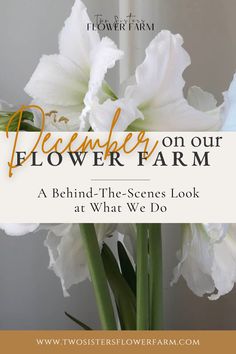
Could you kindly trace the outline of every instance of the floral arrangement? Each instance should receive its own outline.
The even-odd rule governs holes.
[[[163,131],[205,131],[234,130],[236,125],[235,103],[236,93],[236,77],[232,82],[229,89],[224,95],[224,103],[218,106],[214,96],[196,87],[190,88],[186,99],[183,93],[184,84],[183,72],[190,64],[190,57],[183,47],[183,37],[162,30],[151,42],[146,51],[145,61],[136,69],[135,75],[124,83],[120,93],[116,94],[105,80],[106,72],[115,66],[116,62],[122,59],[123,53],[112,40],[106,37],[101,39],[97,31],[87,31],[87,25],[90,21],[85,6],[80,0],[76,0],[70,16],[67,20],[59,36],[59,54],[43,56],[25,89],[35,104],[43,108],[46,118],[46,131],[109,131],[114,113],[121,107],[121,115],[115,130],[122,131],[128,130]],[[60,279],[65,297],[69,295],[68,288],[90,277],[95,292],[102,328],[110,330],[118,329],[131,330],[163,329],[162,240],[161,224],[40,224],[0,224],[0,229],[10,236],[19,236],[30,233],[34,234],[39,230],[47,230],[45,245],[48,249],[50,258],[50,267]],[[191,290],[198,296],[207,295],[210,300],[215,300],[232,290],[236,281],[236,224],[184,224],[182,228],[183,241],[178,254],[178,264],[174,270],[173,285],[182,276]],[[35,111],[24,112],[20,129],[31,131],[39,129],[41,120]],[[0,105],[0,130],[5,130],[10,117],[17,110],[1,100]],[[113,236],[118,250],[112,250],[105,241]],[[72,315],[67,315],[85,329],[90,328]],[[10,126],[12,131],[16,130],[18,121],[17,116]]]

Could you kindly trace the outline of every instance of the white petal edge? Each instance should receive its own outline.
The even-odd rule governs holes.
[[[225,131],[236,131],[236,74],[235,74],[232,81],[228,91],[224,93],[224,99],[225,101],[223,110],[222,115],[223,115],[224,123],[222,130]]]
[[[87,30],[87,25],[91,22],[87,13],[87,9],[81,0],[76,0],[72,9],[71,13],[69,17],[65,22],[64,28],[62,30],[59,36],[59,50],[62,55],[68,58],[78,65],[83,71],[88,72],[90,68],[91,62],[91,53],[94,48],[99,44],[100,40],[99,35],[97,31]]]
[[[39,226],[39,224],[28,223],[1,223],[0,226],[0,230],[2,230],[9,236],[21,236],[34,232]]]
[[[183,47],[183,39],[179,34],[175,35],[165,29],[159,33],[151,42],[146,51],[146,57],[144,61],[136,70],[136,84],[127,88],[125,95],[126,98],[132,98],[138,106],[148,103],[160,107],[168,104],[182,98],[183,96],[183,88],[185,84],[182,75],[184,71],[191,63],[190,57]]]
[[[171,285],[175,284],[182,275],[186,282],[188,286],[192,291],[196,295],[201,297],[205,294],[210,294],[214,292],[215,288],[214,282],[211,275],[211,271],[213,263],[213,245],[206,236],[204,229],[202,228],[200,224],[184,224],[183,227],[183,243],[182,250],[178,252],[179,263],[174,270],[174,276]]]
[[[92,60],[91,64],[89,85],[88,86],[88,90],[85,96],[84,101],[85,108],[83,110],[81,119],[85,122],[90,119],[89,118],[88,114],[94,105],[98,100],[97,96],[101,88],[106,75],[107,71],[115,66],[116,61],[120,60],[123,56],[123,52],[119,50],[113,41],[107,37],[104,37],[98,45],[92,52],[91,55]]]
[[[189,88],[187,96],[187,100],[190,105],[196,109],[200,111],[205,112],[211,111],[217,108],[217,101],[214,96],[210,93],[203,90],[199,87],[195,86]]]

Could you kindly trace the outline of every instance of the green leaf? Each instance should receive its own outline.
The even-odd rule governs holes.
[[[22,121],[26,121],[25,120],[33,122],[34,121],[34,117],[33,113],[28,111],[24,111],[22,115]]]
[[[162,243],[161,224],[149,224],[149,244],[150,266],[150,324],[152,330],[159,330],[163,329],[163,270],[162,247]]]
[[[127,330],[136,330],[136,301],[135,296],[124,277],[122,275],[120,271],[119,267],[115,258],[109,247],[104,243],[102,251],[102,257],[107,277],[114,296],[117,308],[121,326],[122,329]]]
[[[28,111],[24,111],[22,114],[22,118],[20,128],[20,130],[31,131],[40,131],[39,129],[31,125],[30,122],[34,123],[34,118],[33,113]],[[9,121],[15,112],[0,112],[0,131],[5,131]],[[16,131],[17,129],[20,116],[20,114],[19,114],[15,116],[10,125],[8,128],[9,131],[12,132]]]
[[[76,323],[77,324],[82,328],[85,330],[92,330],[91,328],[82,322],[71,315],[69,313],[65,312],[64,312],[66,316]]]
[[[9,121],[13,113],[4,112],[0,112],[0,131],[6,131],[6,128]],[[9,126],[9,131],[15,131],[17,129],[18,119],[16,116],[15,118],[11,124],[10,128]]]
[[[97,236],[94,224],[83,224],[79,224],[84,248],[91,279],[93,286],[99,314],[102,327],[105,330],[117,330],[117,323],[115,318],[112,300],[108,285],[108,283],[101,254]]]
[[[126,280],[134,294],[136,295],[136,274],[132,264],[124,246],[122,243],[123,242],[118,241],[117,245],[119,258],[122,274]]]
[[[35,132],[39,132],[40,130],[40,129],[34,126],[29,123],[23,122],[22,124],[21,122],[20,130],[25,131]]]
[[[149,270],[148,247],[148,228],[146,224],[137,224],[137,330],[146,330],[150,329],[149,327],[150,323],[149,318]]]

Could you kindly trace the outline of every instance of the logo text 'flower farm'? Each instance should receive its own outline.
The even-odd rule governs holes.
[[[104,31],[155,31],[155,23],[149,22],[141,18],[140,19],[131,13],[130,14],[123,18],[122,18],[117,15],[116,15],[111,19],[109,19],[105,18],[102,14],[98,14],[94,16],[94,21],[89,23],[87,23],[87,30],[90,31],[97,31],[95,30]]]

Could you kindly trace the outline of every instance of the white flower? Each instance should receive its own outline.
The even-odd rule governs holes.
[[[68,290],[72,285],[80,283],[89,277],[89,273],[86,256],[81,235],[79,224],[0,224],[0,229],[4,230],[7,235],[14,236],[21,236],[29,233],[36,232],[40,230],[47,231],[46,239],[44,243],[48,250],[50,259],[49,268],[53,270],[60,279],[64,295],[65,296],[69,296]],[[96,233],[100,247],[101,247],[106,238],[116,235],[118,231],[120,240],[125,244],[132,257],[135,259],[136,228],[134,224],[95,224]]]
[[[21,236],[41,230],[47,231],[47,236],[45,241],[45,245],[48,249],[50,260],[49,268],[53,269],[56,275],[60,278],[64,295],[67,296],[69,295],[67,290],[74,284],[81,282],[89,277],[89,273],[85,253],[81,236],[79,224],[0,224],[0,230],[3,230],[8,236]],[[95,224],[95,227],[99,244],[102,246],[103,241],[108,237],[112,236],[116,230],[117,224]]]
[[[34,100],[34,103],[42,107],[46,113],[46,130],[53,130],[72,131],[85,129],[89,128],[88,123],[83,119],[88,111],[89,111],[93,101],[97,95],[101,98],[102,92],[103,80],[108,69],[113,67],[116,61],[121,58],[123,52],[119,51],[113,41],[106,37],[101,40],[97,31],[87,31],[87,24],[91,22],[87,14],[87,11],[84,5],[80,0],[76,0],[70,16],[66,21],[59,38],[59,55],[46,55],[42,57],[25,90]],[[36,118],[36,126],[41,126],[41,117]]]
[[[225,118],[225,122],[223,128],[224,131],[236,131],[236,74],[235,74],[229,89],[224,95],[225,102],[223,114]]]
[[[133,130],[160,131],[213,131],[218,130],[223,126],[222,117],[216,109],[215,114],[202,111],[191,106],[184,97],[183,92],[183,88],[185,84],[182,75],[184,71],[190,64],[190,58],[186,51],[182,48],[183,40],[180,35],[174,35],[167,31],[161,31],[151,42],[146,51],[146,57],[144,61],[137,69],[135,75],[135,83],[127,87],[123,98],[117,101],[113,101],[109,99],[102,104],[94,104],[93,108],[90,114],[90,123],[93,129],[97,131],[106,131],[110,129],[111,123],[117,108],[120,107],[122,111],[120,118],[115,128],[116,131]]]
[[[18,224],[10,223],[12,224],[7,223],[4,223],[0,224],[0,230],[3,230],[7,235],[12,236],[22,236],[35,231],[38,228],[39,224],[34,224],[26,223]]]
[[[67,290],[73,285],[83,281],[89,277],[89,270],[88,270],[86,257],[81,236],[79,224],[60,224],[51,227],[45,241],[45,245],[48,249],[50,258],[50,263],[49,267],[54,270],[55,274],[60,278],[65,297],[69,295]],[[95,224],[96,231],[99,244],[102,245],[102,243],[105,239],[113,234],[116,228],[116,224]]]
[[[210,300],[216,300],[221,296],[226,294],[232,290],[236,281],[236,224],[186,224],[184,227],[183,245],[178,255],[179,263],[174,272],[174,277],[172,284],[177,282],[181,275],[186,281],[188,286],[196,295],[201,296],[208,294]]]

